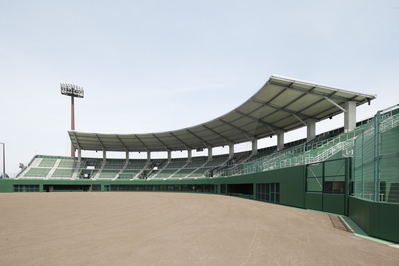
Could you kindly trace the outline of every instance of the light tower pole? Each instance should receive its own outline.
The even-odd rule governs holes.
[[[2,155],[3,159],[3,178],[6,178],[5,163],[5,143],[0,143],[1,144],[3,145],[3,157]]]
[[[78,86],[72,84],[62,83],[60,84],[61,90],[61,94],[63,95],[70,96],[71,98],[71,130],[75,130],[75,118],[74,103],[74,99],[75,97],[80,98],[84,98],[84,92],[83,87]],[[75,147],[74,149],[72,142],[71,144],[71,157],[75,157]]]

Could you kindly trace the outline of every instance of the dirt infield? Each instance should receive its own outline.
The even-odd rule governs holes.
[[[18,193],[0,194],[0,265],[203,265],[376,265],[399,265],[399,250],[379,243],[356,237],[340,226],[338,221],[325,214],[243,199],[218,195],[179,193],[147,193],[143,192],[109,193]]]

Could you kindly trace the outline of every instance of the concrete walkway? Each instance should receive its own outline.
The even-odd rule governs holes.
[[[399,249],[358,237],[347,231],[337,221],[326,214],[314,212],[255,201],[219,195],[181,193],[141,192],[110,193],[102,192],[82,193],[0,193],[0,265],[175,265],[399,265]]]

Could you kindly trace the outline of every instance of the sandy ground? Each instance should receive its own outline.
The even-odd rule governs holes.
[[[149,193],[141,192],[113,193],[4,193],[0,194],[0,265],[198,265],[399,265],[399,249],[354,236],[353,234],[336,228],[328,215],[314,212],[226,196],[183,193]]]

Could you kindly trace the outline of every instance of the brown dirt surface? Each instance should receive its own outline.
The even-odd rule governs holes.
[[[0,265],[399,265],[399,249],[358,237],[333,225],[334,221],[326,214],[255,201],[219,195],[182,193],[140,192],[110,193],[98,192],[86,193],[0,193]]]

